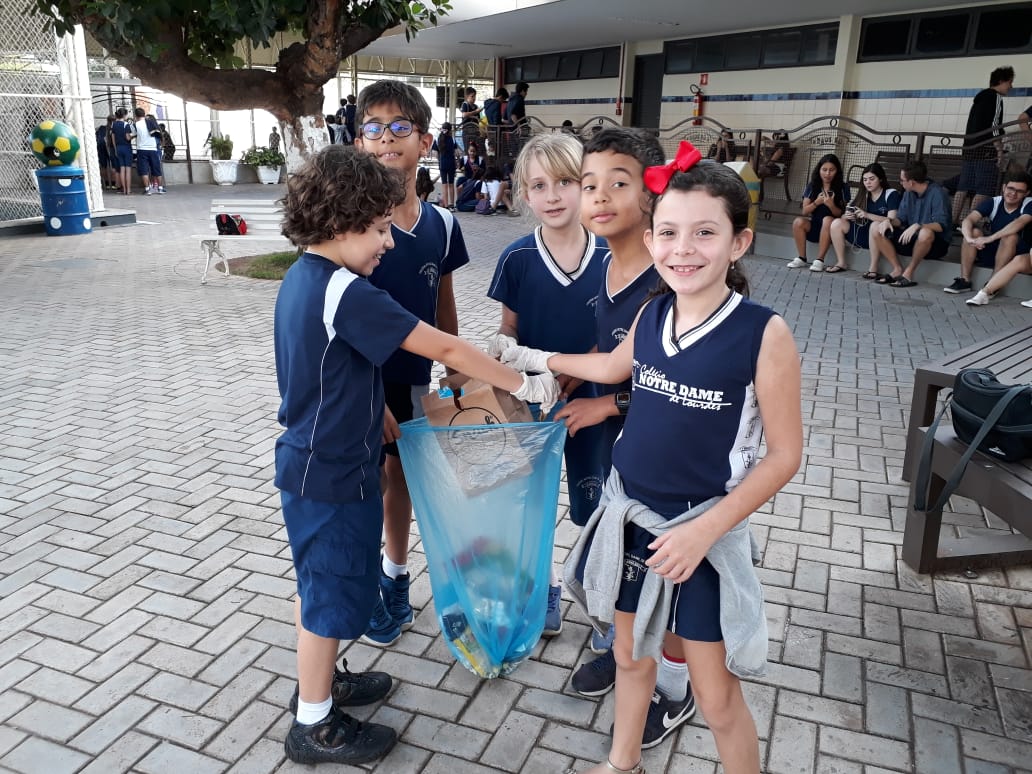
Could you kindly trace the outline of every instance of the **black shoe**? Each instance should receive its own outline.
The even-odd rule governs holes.
[[[648,711],[645,728],[643,733],[642,748],[649,749],[658,745],[670,734],[690,719],[695,714],[696,708],[690,684],[687,690],[686,698],[682,701],[678,702],[667,699],[658,689],[654,693]]]
[[[961,277],[955,278],[950,286],[943,288],[944,292],[951,294],[958,294],[964,292],[968,292],[972,290],[971,282]]]
[[[297,763],[312,764],[324,762],[359,764],[379,759],[393,747],[397,740],[397,733],[394,729],[384,725],[359,721],[334,707],[324,719],[312,725],[303,725],[294,720],[284,743],[286,757]]]
[[[383,672],[350,673],[347,669],[347,662],[344,658],[341,669],[335,668],[331,691],[334,705],[339,708],[366,705],[383,699],[392,688],[392,678]],[[296,715],[300,690],[296,687],[290,700],[289,710],[292,715]]]
[[[574,674],[571,681],[572,686],[576,692],[584,696],[594,697],[601,696],[609,692],[615,686],[616,668],[615,657],[610,649],[596,658],[582,665]]]

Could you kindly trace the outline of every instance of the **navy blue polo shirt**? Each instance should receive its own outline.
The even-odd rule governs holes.
[[[317,254],[307,252],[286,272],[275,305],[274,336],[277,378],[281,401],[277,419],[285,429],[275,445],[276,485],[279,489],[320,501],[336,503],[360,501],[379,491],[379,462],[384,412],[382,366],[418,324],[418,319],[381,290],[372,286],[367,280]]]

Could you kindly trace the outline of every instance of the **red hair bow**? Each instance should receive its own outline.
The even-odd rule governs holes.
[[[656,194],[662,194],[666,189],[671,179],[676,172],[686,172],[702,159],[701,152],[689,142],[682,140],[674,160],[664,165],[646,167],[644,174],[644,185],[652,192]]]

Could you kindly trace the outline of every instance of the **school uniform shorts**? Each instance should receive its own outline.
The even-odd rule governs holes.
[[[424,416],[421,398],[429,393],[429,385],[412,385],[384,381],[385,405],[389,408],[398,424]],[[400,457],[396,443],[390,443],[383,446],[380,458],[380,466],[384,464],[386,455]]]
[[[675,585],[667,629],[678,636],[691,641],[718,642],[723,640],[720,624],[719,591],[719,575],[708,560],[704,559],[686,582]],[[644,564],[655,552],[646,547],[656,538],[653,534],[634,524],[630,523],[624,526],[624,553],[621,583],[615,607],[619,612],[636,613],[646,574],[653,571]],[[578,579],[583,581],[583,570],[587,554],[585,550],[576,572]]]
[[[367,629],[374,605],[379,596],[380,547],[383,519],[382,499],[378,489],[364,501],[345,503],[327,503],[281,490],[282,509],[295,569],[298,594],[301,601],[301,622],[307,631],[322,637],[350,640],[360,637]]]
[[[457,168],[453,167],[439,167],[440,181],[443,184],[451,184],[455,183]]]
[[[914,247],[917,243],[917,238],[916,234],[907,244],[901,244],[899,239],[904,230],[908,227],[904,224],[894,230],[892,236],[892,240],[898,255],[908,256],[912,256]],[[924,259],[937,260],[942,259],[947,253],[949,249],[949,240],[937,236],[933,241],[932,245]]]
[[[137,152],[137,170],[139,175],[144,176],[144,175],[158,177],[162,176],[162,170],[160,157],[160,153],[155,150],[141,150]]]
[[[116,145],[115,149],[116,157],[115,155],[116,169],[128,167],[132,167],[133,154],[131,146],[125,145]]]

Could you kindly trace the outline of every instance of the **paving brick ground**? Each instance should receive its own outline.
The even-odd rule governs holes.
[[[284,761],[282,746],[294,676],[291,563],[271,481],[276,399],[270,334],[276,284],[233,277],[199,285],[200,251],[189,235],[209,228],[206,205],[212,196],[271,196],[278,188],[175,188],[167,197],[132,197],[142,223],[77,237],[12,236],[0,248],[0,770],[25,772],[288,772],[302,769]],[[782,260],[759,256],[747,261],[756,297],[785,314],[803,353],[806,448],[802,471],[755,518],[771,632],[769,676],[745,687],[757,717],[766,772],[977,774],[1032,771],[1032,568],[982,572],[977,578],[917,576],[898,559],[908,489],[899,480],[914,365],[1028,320],[1029,312],[1009,298],[975,310],[929,286],[895,291],[857,278],[784,270]],[[401,742],[375,772],[518,772],[552,774],[602,758],[606,751],[613,699],[585,700],[567,687],[572,670],[586,657],[587,625],[567,609],[565,630],[509,678],[482,683],[455,664],[437,634],[418,535],[413,533],[414,601],[422,608],[413,630],[387,652],[355,644],[346,653],[352,669],[382,668],[400,679],[387,701],[362,713],[400,729]],[[497,325],[497,307],[483,296],[497,254],[528,225],[514,218],[460,215],[474,261],[456,277],[462,331],[480,341]],[[711,737],[699,717],[644,758],[650,773],[711,774],[719,770]],[[957,526],[983,525],[987,518],[974,503],[957,500],[949,520]],[[556,538],[565,551],[575,531],[563,517]]]

